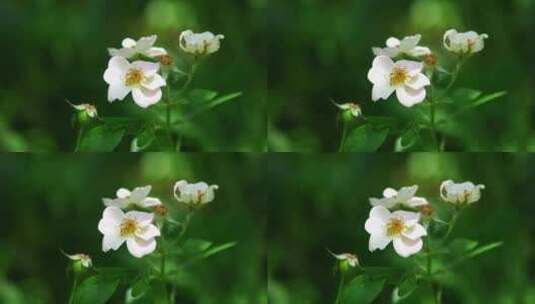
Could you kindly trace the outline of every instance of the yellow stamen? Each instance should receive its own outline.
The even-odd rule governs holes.
[[[132,86],[139,85],[143,79],[144,77],[143,72],[139,69],[131,69],[126,73],[125,80],[125,84],[128,86]]]
[[[387,236],[397,236],[401,234],[405,228],[404,224],[400,219],[396,218],[392,218],[387,224],[387,232],[386,230]]]
[[[396,86],[404,84],[408,79],[409,77],[408,72],[406,68],[398,67],[394,67],[390,75],[390,83],[392,86]]]
[[[126,219],[121,223],[120,228],[120,235],[123,237],[133,236],[135,234],[139,227],[138,228],[138,224],[135,220],[131,219]]]

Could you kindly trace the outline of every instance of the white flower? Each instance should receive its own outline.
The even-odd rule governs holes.
[[[396,211],[392,213],[383,206],[376,206],[371,209],[369,216],[365,224],[365,230],[370,234],[369,245],[369,250],[372,252],[378,249],[383,250],[392,240],[395,251],[404,258],[417,253],[422,249],[423,245],[422,237],[427,235],[425,228],[418,223],[420,217],[419,213],[404,211]]]
[[[179,44],[183,51],[196,55],[206,55],[211,54],[219,50],[220,46],[220,40],[225,38],[223,35],[215,35],[211,32],[195,33],[190,30],[187,30],[182,32],[180,36],[180,40]]]
[[[130,211],[125,214],[122,210],[116,207],[108,207],[103,211],[103,216],[98,225],[99,231],[104,235],[102,243],[102,249],[105,253],[111,249],[116,250],[126,241],[128,251],[134,256],[140,258],[153,252],[156,248],[156,237],[160,236],[160,230],[152,223],[154,216],[152,213],[134,211]]]
[[[416,194],[418,187],[417,185],[407,187],[403,187],[398,191],[392,188],[386,188],[383,192],[383,198],[370,198],[369,201],[372,206],[382,206],[386,208],[391,209],[400,206],[414,208],[429,204],[427,200],[423,197],[419,197],[413,196]]]
[[[356,118],[362,116],[362,110],[360,106],[356,103],[348,102],[349,103],[339,104],[333,102],[337,108],[338,107],[340,110],[345,111],[350,111],[351,115]]]
[[[416,34],[416,35],[404,37],[401,41],[397,38],[393,37],[388,38],[386,42],[386,48],[380,48],[376,47],[372,48],[373,53],[377,56],[387,56],[393,58],[403,54],[406,54],[413,57],[417,57],[432,54],[431,50],[427,47],[417,46],[421,38],[421,34]]]
[[[355,267],[359,265],[359,261],[357,256],[353,254],[347,253],[337,254],[330,252],[337,260],[342,261],[346,261],[350,267]]]
[[[122,41],[122,49],[109,48],[108,51],[111,56],[120,56],[126,58],[130,58],[138,54],[143,55],[149,57],[156,57],[160,56],[167,55],[167,52],[164,48],[154,47],[153,46],[157,39],[157,35],[152,35],[147,37],[143,37],[137,41],[131,38],[127,38]]]
[[[380,99],[386,99],[395,91],[399,102],[407,108],[424,101],[426,94],[425,86],[431,85],[429,80],[422,72],[424,63],[406,60],[400,60],[394,63],[388,56],[377,56],[374,60],[371,68],[368,73],[368,80],[373,83],[372,96],[372,100],[376,101]]]
[[[125,58],[118,56],[114,56],[109,61],[107,70],[105,72],[103,78],[109,84],[108,95],[108,101],[112,102],[117,99],[122,100],[131,92],[134,102],[144,109],[158,102],[162,97],[162,92],[161,87],[166,86],[166,81],[158,73],[160,67],[158,63],[154,63],[145,61],[136,61],[130,64]]]
[[[148,196],[151,190],[151,186],[137,187],[132,191],[124,188],[120,188],[116,193],[117,198],[113,199],[107,198],[103,198],[103,202],[105,206],[110,207],[115,207],[119,208],[124,209],[134,206],[136,206],[144,208],[148,208],[158,206],[163,204],[158,198],[150,197]]]
[[[206,204],[210,202],[214,199],[215,195],[214,190],[218,189],[218,185],[209,185],[205,182],[191,183],[191,184],[184,180],[182,180],[175,183],[174,188],[174,195],[177,200],[187,205],[198,206]]]
[[[473,54],[481,51],[484,47],[484,39],[488,38],[488,34],[479,34],[473,31],[462,33],[457,32],[455,29],[450,29],[444,34],[443,41],[444,47],[448,50],[455,53],[460,54]]]
[[[440,187],[440,193],[443,200],[450,203],[455,204],[470,204],[475,202],[479,200],[481,196],[481,192],[480,190],[486,187],[483,185],[476,185],[471,182],[455,183],[451,180],[447,180],[442,183]]]
[[[77,254],[74,254],[70,255],[63,252],[63,254],[73,261],[79,261],[83,267],[88,268],[92,267],[92,260],[90,256],[86,254],[80,254],[82,253]]]

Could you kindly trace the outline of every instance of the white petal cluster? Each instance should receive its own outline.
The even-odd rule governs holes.
[[[215,191],[219,187],[216,185],[209,185],[204,182],[193,183],[189,183],[185,180],[181,180],[176,182],[174,186],[174,195],[176,200],[187,205],[191,207],[199,207],[212,201],[215,197]]]
[[[444,34],[443,41],[444,47],[449,51],[462,55],[469,54],[473,54],[482,51],[484,48],[484,40],[488,38],[488,34],[479,34],[474,31],[470,31],[462,33],[457,32],[455,29],[450,29]]]
[[[423,63],[409,60],[400,60],[395,62],[388,56],[381,55],[376,57],[373,62],[372,67],[368,73],[368,80],[373,83],[372,96],[372,100],[376,101],[380,99],[388,99],[391,94],[395,91],[398,99],[401,104],[406,107],[411,107],[419,103],[423,102],[426,96],[426,92],[425,87],[430,85],[430,80],[422,72],[424,67]]]
[[[160,230],[153,224],[154,214],[146,212],[132,211],[125,213],[118,207],[112,206],[106,208],[98,225],[98,230],[104,235],[102,243],[102,250],[106,252],[119,249],[125,241],[129,252],[135,257],[140,258],[155,251],[156,247],[156,237],[160,237]]]
[[[157,206],[163,203],[157,198],[148,196],[152,188],[149,184],[148,186],[138,187],[135,188],[131,191],[125,188],[121,188],[117,190],[116,195],[117,197],[113,199],[107,198],[103,198],[103,202],[105,206],[110,207],[116,207],[121,209],[125,209],[133,207],[149,208]]]
[[[380,48],[376,47],[372,48],[374,55],[379,56],[387,56],[391,58],[397,57],[401,55],[408,55],[412,57],[418,57],[428,55],[432,53],[428,47],[417,46],[421,39],[421,34],[416,34],[416,35],[404,37],[404,38],[400,40],[395,37],[391,37],[387,39],[385,48]]]
[[[161,87],[166,86],[166,82],[162,76],[158,74],[160,68],[159,64],[145,61],[136,61],[131,63],[123,57],[118,56],[114,56],[109,61],[107,70],[105,72],[103,77],[106,83],[109,84],[108,93],[108,101],[112,102],[115,100],[123,100],[131,91],[134,102],[142,108],[146,108],[160,101],[162,97],[162,92]]]
[[[224,39],[224,36],[220,34],[216,35],[211,32],[207,31],[202,33],[195,33],[190,30],[186,30],[181,33],[179,43],[180,46],[183,51],[197,56],[211,54],[217,52],[220,48],[220,40]]]
[[[137,55],[141,55],[152,58],[167,55],[167,51],[163,48],[157,47],[153,47],[157,39],[157,35],[152,35],[147,37],[143,37],[138,40],[137,41],[131,38],[125,38],[122,42],[122,48],[119,49],[111,48],[108,49],[110,56],[118,56],[129,59]]]
[[[440,194],[442,199],[447,202],[457,205],[471,204],[478,201],[481,197],[481,190],[485,188],[485,186],[480,184],[476,185],[471,182],[456,183],[451,180],[446,180],[441,184],[440,189]]]
[[[162,87],[167,85],[165,79],[158,73],[160,69],[160,64],[141,60],[130,62],[128,59],[141,55],[152,58],[167,55],[167,50],[153,46],[158,36],[154,35],[148,37],[144,37],[137,41],[130,38],[124,39],[122,43],[123,48],[119,49],[109,49],[109,52],[112,57],[108,62],[108,66],[103,76],[104,81],[109,85],[107,97],[109,102],[117,100],[123,100],[131,91],[134,102],[142,108],[146,108],[159,102],[162,97]]]
[[[370,198],[369,200],[372,207],[381,206],[386,208],[391,209],[399,207],[416,208],[425,205],[429,205],[428,201],[424,198],[415,196],[418,188],[417,184],[409,187],[403,187],[398,191],[392,188],[386,188],[383,192],[383,198]]]
[[[426,229],[419,223],[420,214],[416,212],[411,212],[399,210],[391,212],[386,208],[382,206],[376,206],[371,209],[369,216],[365,224],[365,230],[370,234],[369,245],[369,250],[372,252],[378,249],[383,250],[392,241],[394,249],[399,256],[408,257],[419,252],[423,246],[422,237],[427,235]]]

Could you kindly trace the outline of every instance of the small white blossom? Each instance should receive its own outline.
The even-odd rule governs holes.
[[[372,96],[372,100],[376,101],[380,99],[388,99],[391,94],[395,91],[399,101],[403,106],[410,107],[416,104],[423,102],[426,96],[425,86],[430,85],[430,81],[422,72],[424,63],[406,60],[401,60],[394,62],[387,56],[377,56],[374,60],[371,68],[368,73],[368,80],[373,83]]]
[[[180,40],[179,44],[183,51],[189,53],[196,55],[206,55],[214,53],[219,50],[220,46],[220,40],[224,39],[224,35],[215,35],[211,32],[195,33],[190,30],[187,30],[182,32],[180,36]]]
[[[370,198],[369,201],[372,206],[382,206],[386,208],[391,209],[397,207],[403,207],[414,208],[429,204],[425,198],[421,197],[415,197],[418,187],[417,185],[407,187],[403,187],[398,191],[392,188],[386,188],[383,192],[383,198]]]
[[[115,250],[119,249],[125,241],[128,249],[133,256],[140,258],[153,252],[156,248],[156,237],[160,236],[160,232],[157,226],[152,224],[154,216],[152,213],[134,211],[130,211],[125,214],[122,210],[116,207],[108,207],[103,211],[103,216],[98,225],[99,231],[104,235],[102,243],[102,250],[107,253],[110,249]]]
[[[356,118],[362,116],[362,110],[360,106],[356,103],[348,102],[349,103],[338,104],[333,102],[337,108],[338,107],[340,110],[345,111],[350,111],[351,115]]]
[[[386,48],[380,48],[376,47],[372,48],[373,53],[377,56],[387,56],[391,58],[394,58],[400,55],[405,54],[414,57],[418,57],[428,55],[432,53],[428,47],[417,46],[421,38],[421,34],[416,34],[416,35],[404,37],[401,41],[397,38],[393,37],[388,38],[386,42]]]
[[[109,48],[108,51],[111,56],[120,56],[125,58],[129,58],[133,57],[138,54],[143,55],[149,57],[156,57],[160,56],[167,55],[167,51],[163,48],[153,46],[158,38],[155,34],[150,36],[141,38],[137,41],[131,38],[125,38],[122,42],[122,49]]]
[[[342,261],[346,261],[350,267],[355,267],[359,265],[359,261],[357,256],[353,254],[347,253],[337,254],[330,252],[337,260]]]
[[[160,101],[162,97],[162,92],[161,87],[166,86],[166,81],[158,73],[160,67],[158,63],[154,63],[145,61],[135,61],[131,63],[124,58],[119,56],[114,56],[109,61],[107,70],[105,72],[103,78],[109,84],[108,95],[108,101],[111,102],[118,99],[123,100],[131,91],[134,102],[144,109]]]
[[[391,212],[383,206],[376,206],[371,209],[369,216],[365,224],[365,230],[370,234],[369,245],[369,250],[372,252],[378,249],[383,250],[392,241],[394,248],[398,255],[405,257],[418,253],[422,249],[423,245],[422,237],[428,235],[425,229],[419,222],[420,214],[415,212],[399,211]]]
[[[473,31],[466,32],[462,33],[457,32],[455,29],[450,29],[444,34],[443,41],[444,47],[449,51],[459,54],[473,54],[481,51],[484,47],[484,39],[488,38],[488,34],[479,34]]]
[[[178,201],[191,206],[200,206],[208,203],[214,200],[215,195],[214,191],[218,189],[218,185],[208,185],[206,182],[190,183],[184,180],[182,180],[175,183],[174,188],[174,195],[177,200]]]
[[[471,182],[455,183],[451,180],[447,180],[442,183],[440,187],[440,193],[443,200],[450,203],[455,204],[470,204],[478,201],[481,197],[481,189],[485,189],[485,186],[480,184],[476,185]]]
[[[88,268],[92,267],[92,260],[90,256],[86,254],[80,254],[82,253],[69,255],[70,254],[62,253],[66,256],[71,260],[77,262],[75,261],[79,261],[83,267]]]
[[[158,206],[163,204],[158,198],[148,196],[151,190],[151,186],[149,185],[147,186],[134,188],[134,190],[130,191],[125,188],[121,188],[117,190],[116,194],[117,198],[113,199],[107,198],[103,198],[103,202],[105,206],[110,207],[117,207],[121,209],[125,209],[134,206],[136,206],[144,208],[148,208]]]

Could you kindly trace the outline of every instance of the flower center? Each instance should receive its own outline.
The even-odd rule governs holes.
[[[386,234],[391,237],[400,235],[405,228],[404,224],[401,220],[397,218],[392,218],[387,224],[387,229]]]
[[[139,227],[138,228],[138,224],[135,220],[131,219],[126,219],[121,223],[120,228],[120,235],[123,237],[127,237],[132,236],[135,234]]]
[[[392,71],[390,75],[390,83],[392,86],[396,86],[404,84],[408,79],[409,77],[407,69],[400,67],[395,67]]]
[[[139,85],[143,79],[144,77],[143,72],[139,69],[131,69],[126,73],[125,80],[125,84],[128,86],[132,86]]]

